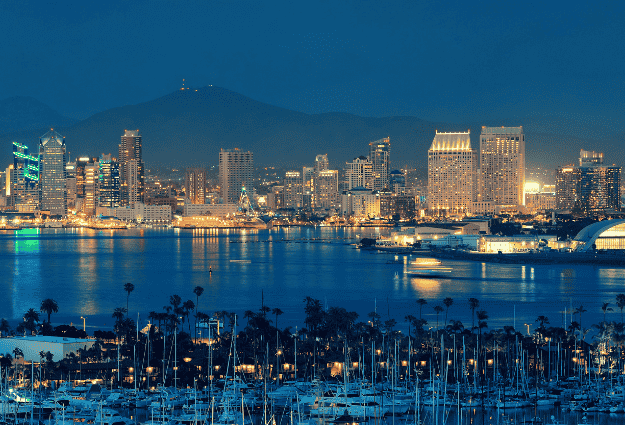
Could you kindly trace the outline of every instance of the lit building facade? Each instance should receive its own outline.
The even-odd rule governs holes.
[[[603,153],[581,150],[580,153],[579,166],[572,166],[560,167],[556,169],[556,204],[558,209],[574,209],[584,214],[594,213],[609,210],[620,211],[620,201],[621,167],[603,165]]]
[[[369,146],[369,159],[372,165],[373,183],[373,189],[381,191],[389,187],[390,158],[390,153],[391,149],[390,138],[387,137],[370,143]]]
[[[314,168],[316,173],[326,170],[329,168],[329,163],[328,159],[327,154],[321,154],[316,156],[315,160],[315,164]]]
[[[132,205],[137,202],[143,202],[145,193],[144,164],[142,158],[142,137],[139,133],[139,130],[125,130],[122,136],[118,151],[118,159],[120,170],[120,179],[121,205]]]
[[[327,170],[327,169],[318,172],[315,177],[314,190],[314,208],[329,209],[334,207],[338,201],[338,170]]]
[[[299,171],[287,171],[285,175],[283,187],[284,208],[290,208],[297,209],[303,207],[303,187],[301,175]]]
[[[253,165],[253,153],[249,151],[242,151],[237,148],[232,149],[221,149],[219,157],[219,180],[222,200],[226,203],[238,203],[241,196],[242,188],[249,186],[251,190],[253,183],[253,176],[254,172]]]
[[[120,170],[119,163],[109,155],[101,155],[99,162],[99,172],[98,177],[99,195],[97,205],[102,207],[113,208],[119,207],[121,204],[120,181]]]
[[[39,209],[40,198],[39,189],[39,157],[29,154],[29,148],[22,144],[13,141],[13,164],[5,171],[5,184],[7,204],[14,207],[16,211],[25,212],[33,212]]]
[[[361,155],[360,157],[356,158],[351,162],[347,162],[345,170],[346,186],[346,190],[352,190],[353,188],[360,187],[373,190],[373,164],[369,159]]]
[[[476,196],[475,189],[475,177],[477,166],[477,152],[471,148],[470,132],[446,133],[440,133],[436,131],[435,137],[428,153],[428,193],[427,198],[428,208],[433,215],[444,215],[452,213],[458,213],[463,214],[471,211]]]
[[[524,205],[525,165],[525,141],[522,127],[489,127],[483,126],[480,138],[480,162],[479,201],[489,201],[496,205],[517,206]]]
[[[67,199],[66,172],[65,168],[67,160],[66,155],[66,149],[64,137],[52,130],[40,137],[39,150],[39,169],[40,191],[40,209],[44,211],[49,211],[51,215],[67,215]]]
[[[206,169],[202,168],[187,168],[185,176],[185,194],[192,204],[205,204],[206,198]]]
[[[572,164],[567,166],[559,167],[556,170],[556,183],[555,187],[556,199],[556,208],[562,210],[572,210],[575,206],[577,200],[576,191],[576,173],[575,168]]]
[[[380,196],[378,191],[374,191],[360,187],[347,191],[341,195],[341,215],[364,218],[373,218],[380,217]]]
[[[404,195],[393,193],[380,194],[380,217],[395,218],[402,220],[409,220],[415,217],[416,206],[415,201],[415,197],[410,195]]]

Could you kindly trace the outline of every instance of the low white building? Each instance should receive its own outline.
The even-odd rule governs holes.
[[[41,362],[40,352],[44,352],[49,351],[53,356],[53,361],[58,361],[64,359],[69,353],[76,353],[80,349],[88,349],[92,347],[96,340],[85,339],[69,338],[50,336],[34,335],[36,336],[14,337],[10,337],[0,338],[0,355],[9,354],[14,357],[13,351],[18,347],[22,352],[24,357],[24,361],[31,362]]]
[[[143,222],[167,222],[171,221],[172,217],[171,207],[168,205],[146,205],[142,203],[136,203],[130,206],[113,208],[99,207],[97,209],[96,214],[111,217],[115,217],[121,220]]]
[[[202,216],[223,217],[227,216],[227,215],[236,213],[240,205],[231,203],[223,204],[193,204],[185,202],[184,207],[183,216],[186,217]]]

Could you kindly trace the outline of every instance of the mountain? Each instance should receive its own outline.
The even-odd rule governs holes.
[[[5,99],[0,102],[0,134],[38,130],[56,126],[66,127],[74,124],[78,121],[63,116],[59,113],[47,105],[31,97],[23,96],[18,96]]]
[[[398,168],[407,164],[422,170],[427,168],[427,152],[436,131],[465,131],[470,128],[473,147],[478,148],[481,125],[525,126],[527,166],[550,167],[575,162],[580,148],[602,150],[601,140],[576,136],[563,132],[566,126],[555,127],[540,119],[507,119],[496,122],[459,124],[437,123],[407,116],[376,118],[362,117],[346,113],[306,114],[262,103],[218,86],[177,91],[149,102],[109,109],[70,126],[55,125],[55,130],[66,137],[66,143],[72,159],[78,156],[111,153],[116,156],[120,137],[125,129],[139,129],[143,137],[143,154],[147,167],[164,166],[180,167],[217,164],[219,149],[236,147],[253,152],[255,164],[295,167],[313,163],[315,155],[327,152],[331,168],[343,168],[345,162],[361,155],[368,155],[368,142],[390,136],[392,168]],[[46,131],[44,127],[37,131],[26,131],[0,136],[0,142],[4,146],[11,140],[17,140],[34,148],[40,135]],[[0,160],[6,163],[11,160],[9,149],[0,151]],[[613,162],[622,163],[623,158],[614,158]]]

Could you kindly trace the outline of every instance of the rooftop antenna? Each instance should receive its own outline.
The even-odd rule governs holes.
[[[185,90],[185,80],[183,77],[182,81],[182,85],[181,90]]]

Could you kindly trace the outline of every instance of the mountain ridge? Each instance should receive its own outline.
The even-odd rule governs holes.
[[[381,117],[363,117],[345,112],[333,112],[318,114],[307,114],[264,103],[224,88],[208,86],[196,89],[178,90],[147,102],[117,107],[97,113],[86,119],[67,126],[55,126],[56,130],[66,137],[67,148],[73,158],[84,155],[96,156],[102,153],[112,153],[116,157],[120,137],[126,129],[138,129],[143,137],[143,155],[147,166],[174,166],[179,167],[217,164],[220,148],[237,148],[253,151],[255,164],[288,167],[299,167],[313,162],[316,154],[328,153],[331,168],[343,168],[345,162],[367,153],[369,142],[390,136],[392,168],[399,168],[407,165],[419,168],[427,168],[427,152],[436,131],[465,131],[471,129],[472,146],[479,150],[479,135],[482,124],[471,123],[455,124],[429,121],[409,116]],[[555,166],[577,161],[578,147],[597,150],[601,141],[558,133],[544,133],[545,125],[535,125],[537,131],[532,130],[532,123],[517,118],[502,120],[496,124],[523,125],[526,136],[526,155],[528,165]],[[0,141],[17,140],[33,148],[42,130],[26,130],[0,135]],[[5,162],[10,159],[10,152],[2,151],[0,156]]]

